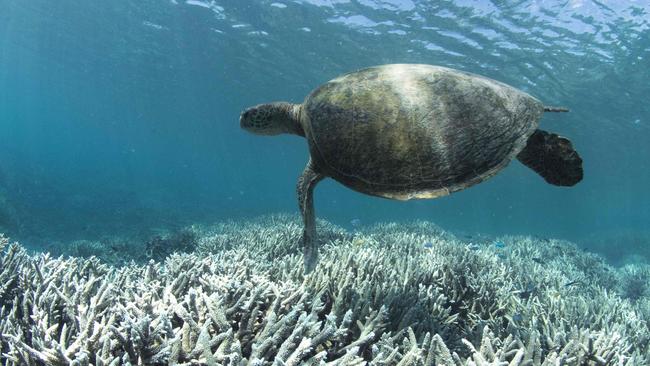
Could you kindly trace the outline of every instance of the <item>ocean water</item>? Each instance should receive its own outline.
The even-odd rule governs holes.
[[[553,187],[516,161],[489,181],[440,199],[400,202],[365,196],[326,179],[314,193],[317,216],[347,228],[379,222],[405,222],[420,219],[433,222],[448,230],[466,235],[521,234],[572,240],[617,262],[621,254],[648,253],[650,245],[650,166],[650,3],[644,0],[483,1],[346,0],[240,1],[194,0],[92,1],[0,0],[0,231],[27,246],[38,249],[44,243],[94,239],[109,236],[144,236],[193,224],[254,217],[280,212],[297,213],[295,184],[309,156],[304,139],[294,136],[258,137],[239,129],[239,113],[248,106],[273,101],[300,102],[313,88],[341,74],[364,67],[390,63],[426,63],[456,68],[490,77],[526,91],[549,105],[569,106],[571,113],[543,115],[541,128],[569,137],[584,160],[585,179],[573,188]]]

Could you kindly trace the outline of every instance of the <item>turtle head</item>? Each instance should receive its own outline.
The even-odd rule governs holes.
[[[242,112],[240,118],[240,127],[252,133],[260,135],[276,135],[284,133],[289,133],[304,136],[304,132],[300,122],[300,105],[283,102],[276,102],[274,103],[262,104],[251,107]]]

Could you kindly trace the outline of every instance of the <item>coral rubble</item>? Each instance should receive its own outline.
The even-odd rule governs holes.
[[[192,228],[196,252],[171,254],[163,261],[114,267],[94,258],[54,258],[47,254],[30,255],[20,246],[0,237],[0,332],[3,364],[11,365],[449,365],[644,365],[650,362],[649,302],[645,288],[637,289],[650,278],[648,269],[618,271],[567,242],[519,237],[501,237],[498,245],[469,245],[429,223],[419,222],[408,225],[384,224],[350,233],[325,222],[319,222],[323,244],[320,265],[310,274],[304,277],[299,248],[302,227],[294,217],[272,216],[246,223],[227,222],[204,228]]]

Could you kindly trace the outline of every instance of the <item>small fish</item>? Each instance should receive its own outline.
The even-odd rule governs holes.
[[[515,313],[512,317],[513,321],[518,322],[518,323],[523,321],[523,315],[520,313]]]
[[[362,239],[364,238],[357,237],[352,240],[352,244],[356,246],[362,246],[366,244],[366,240]]]
[[[531,292],[535,291],[536,287],[532,282],[528,282],[527,286],[526,287],[526,291]]]
[[[495,241],[494,244],[495,247],[498,248],[505,248],[506,244],[501,241]]]
[[[424,248],[431,248],[433,247],[433,243],[429,242],[426,242],[423,244]]]
[[[480,246],[477,244],[473,243],[469,243],[469,245],[467,246],[469,250],[475,251],[480,249]]]
[[[541,258],[537,257],[530,258],[533,259],[531,260],[539,264],[543,264],[544,262]]]
[[[505,260],[508,257],[503,253],[497,253],[497,255],[496,256],[501,259]]]
[[[531,282],[529,282],[524,290],[519,291],[518,296],[523,299],[527,299],[531,297],[534,293],[536,290],[536,286]]]
[[[568,287],[582,283],[578,280],[573,280],[575,281],[571,281],[565,284],[564,283],[564,287]]]
[[[353,227],[357,227],[361,226],[362,223],[360,219],[356,218],[355,218],[351,220],[350,223]]]

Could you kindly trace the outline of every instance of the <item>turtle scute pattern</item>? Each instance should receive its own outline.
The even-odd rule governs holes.
[[[354,189],[370,194],[403,199],[446,194],[480,182],[498,172],[525,146],[527,138],[535,129],[543,110],[542,104],[530,96],[504,84],[478,76],[445,68],[426,65],[388,65],[368,69],[342,76],[323,85],[310,94],[304,104],[304,116],[312,157],[329,176]]]

